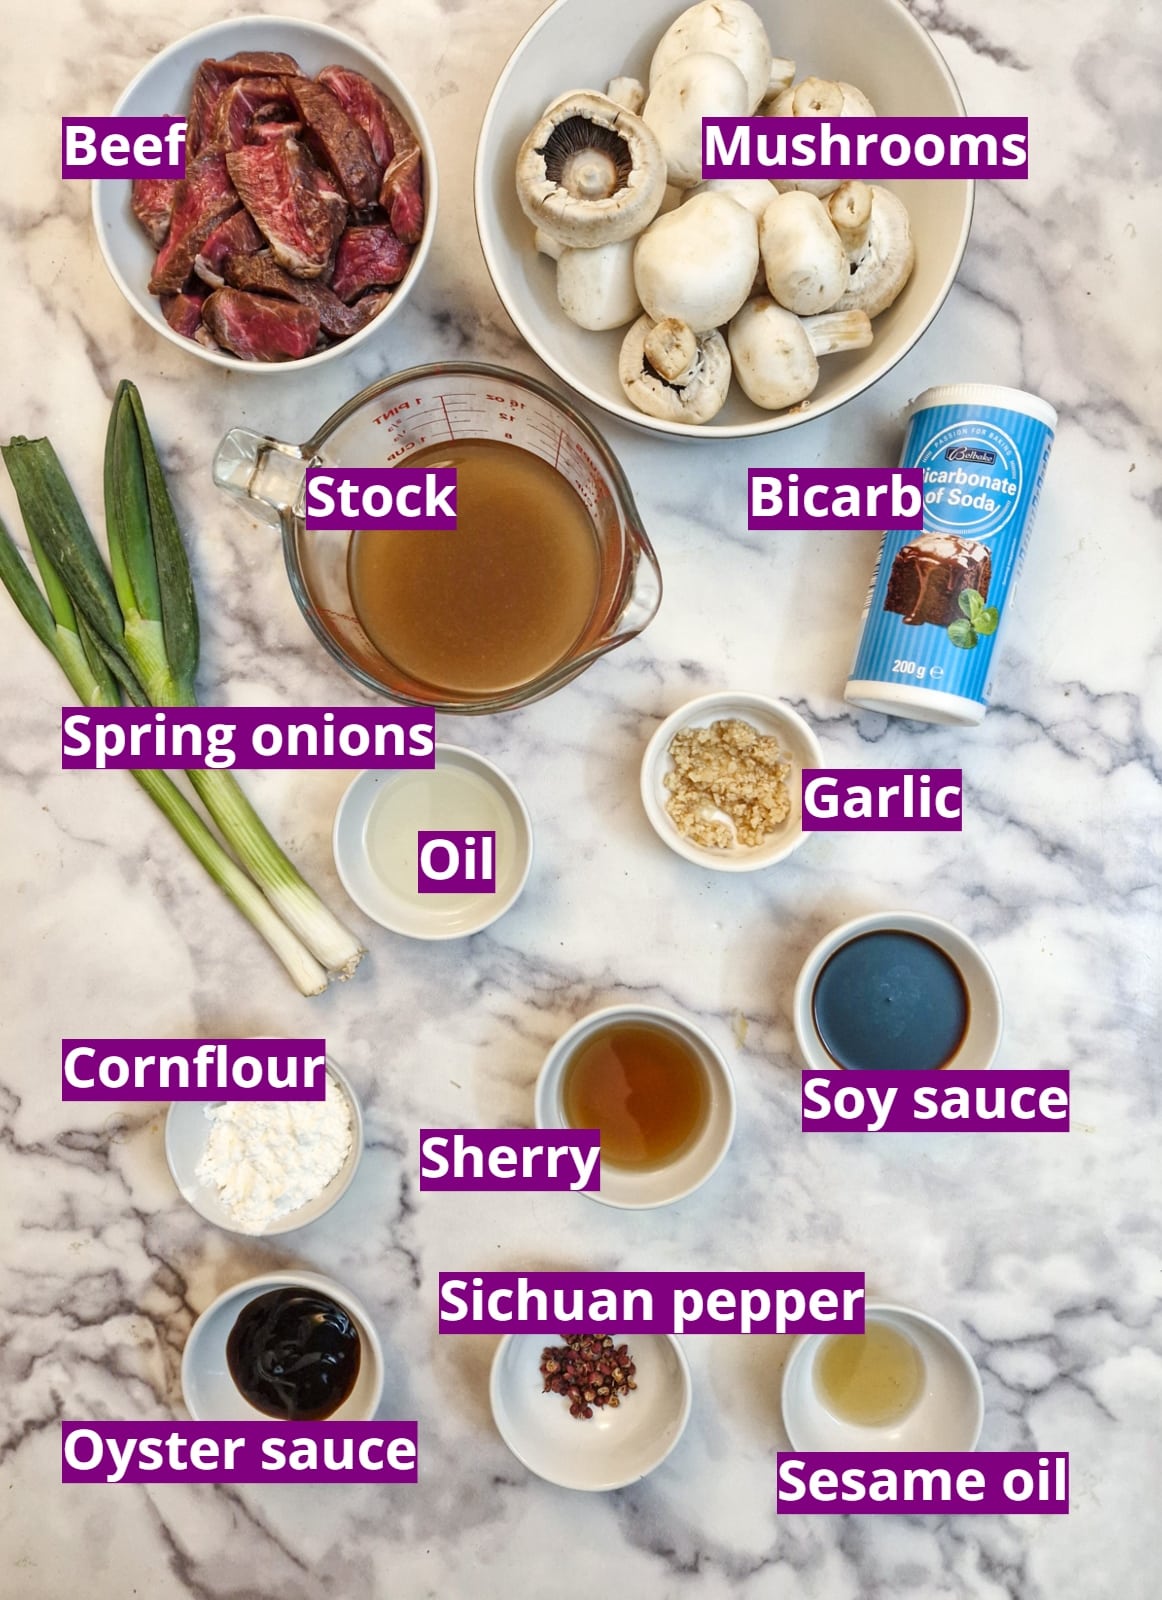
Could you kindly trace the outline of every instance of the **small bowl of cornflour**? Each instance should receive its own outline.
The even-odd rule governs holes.
[[[167,1161],[177,1189],[200,1216],[226,1230],[253,1236],[279,1235],[306,1226],[327,1212],[342,1196],[355,1174],[363,1149],[363,1122],[358,1100],[345,1075],[328,1059],[324,1099],[297,1101],[174,1101],[166,1121],[165,1144]]]

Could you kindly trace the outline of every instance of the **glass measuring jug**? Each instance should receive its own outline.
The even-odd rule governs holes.
[[[303,445],[292,445],[240,429],[230,430],[217,450],[212,472],[217,485],[244,501],[255,516],[281,528],[284,556],[292,589],[309,626],[332,656],[363,685],[395,701],[462,713],[481,713],[515,709],[557,690],[601,656],[638,635],[656,615],[662,592],[660,568],[619,465],[597,432],[570,405],[540,383],[505,369],[472,362],[416,367],[377,382],[346,403]],[[596,551],[594,593],[588,619],[565,654],[533,679],[487,693],[450,690],[415,677],[372,642],[358,616],[352,592],[350,552],[357,530],[307,531],[303,521],[306,467],[400,467],[419,451],[471,440],[511,443],[547,462],[574,489],[591,521]],[[472,538],[462,514],[458,531],[443,538]]]

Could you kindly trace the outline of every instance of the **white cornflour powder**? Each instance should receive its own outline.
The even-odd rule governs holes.
[[[217,1188],[219,1201],[241,1230],[257,1233],[284,1215],[317,1198],[342,1167],[352,1144],[352,1119],[346,1095],[328,1073],[325,1100],[308,1102],[228,1102],[206,1108],[211,1127],[206,1147],[195,1173],[200,1181]]]

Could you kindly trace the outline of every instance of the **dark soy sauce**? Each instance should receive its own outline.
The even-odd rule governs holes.
[[[284,1421],[320,1420],[331,1416],[351,1394],[360,1370],[360,1339],[349,1313],[328,1297],[304,1288],[289,1287],[264,1294],[247,1304],[236,1321],[227,1341],[227,1365],[236,1386],[249,1403],[264,1414]]]
[[[952,960],[931,941],[915,934],[887,929],[859,935],[837,949],[821,969],[811,999],[815,1025],[826,1050],[839,1065],[847,1069],[928,1070],[944,1067],[959,1049],[968,1024],[969,1001],[962,975]]]

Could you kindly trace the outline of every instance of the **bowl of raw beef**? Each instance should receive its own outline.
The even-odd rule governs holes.
[[[397,312],[424,268],[436,223],[437,183],[432,144],[419,109],[402,83],[376,55],[330,27],[289,18],[249,17],[210,25],[167,47],[144,67],[114,106],[115,116],[187,116],[186,176],[181,180],[94,179],[91,198],[98,242],[111,274],[130,304],[156,331],[192,354],[232,370],[298,369],[351,349]]]

